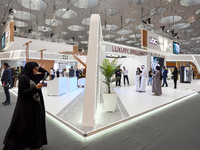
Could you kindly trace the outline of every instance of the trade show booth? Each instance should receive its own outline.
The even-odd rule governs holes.
[[[162,96],[152,96],[152,86],[146,86],[145,91],[141,93],[137,92],[140,87],[140,75],[136,75],[137,68],[143,65],[146,71],[146,82],[148,79],[148,72],[150,68],[154,68],[158,65],[161,67],[166,65],[166,62],[173,57],[175,58],[180,57],[176,54],[173,54],[173,41],[162,36],[146,30],[141,30],[141,48],[122,45],[103,41],[100,15],[96,14],[92,14],[90,21],[90,25],[88,47],[88,55],[81,60],[85,61],[87,67],[86,78],[77,79],[76,77],[64,77],[56,78],[51,81],[47,81],[47,87],[42,88],[45,104],[46,112],[54,118],[68,127],[82,137],[86,138],[98,133],[109,129],[143,115],[173,103],[182,99],[183,98],[195,93],[195,91],[191,88],[185,89],[183,86],[175,90],[172,88],[173,82],[169,84],[169,88],[162,88]],[[103,82],[105,77],[102,74],[99,67],[107,56],[109,60],[117,59],[117,64],[121,64],[121,70],[124,65],[128,72],[129,81],[131,86],[124,86],[123,81],[123,73],[121,80],[121,87],[116,87],[115,83],[111,84],[111,91],[117,93],[117,103],[114,111],[111,113],[106,112],[104,105],[102,93],[106,91],[105,83]],[[40,55],[38,52],[41,48],[45,48],[48,50],[44,52],[43,59],[44,66],[49,72],[52,65],[55,68],[61,69],[71,65],[76,69],[75,66],[78,66],[78,61],[72,55],[67,55],[67,59],[62,54],[58,53],[57,49],[60,51],[73,51],[73,47],[62,43],[59,48],[54,49],[57,46],[39,41],[31,39],[32,41],[29,52],[29,61],[35,61],[40,63],[41,59]],[[13,65],[24,65],[26,57],[26,52],[23,47],[18,45],[20,42],[20,45],[29,41],[29,39],[16,38],[16,42],[18,40],[16,47],[14,44],[7,49],[4,53],[0,54],[1,64],[6,61]],[[198,64],[198,56],[190,56],[188,58],[195,63]],[[186,72],[186,80],[189,81],[189,77]],[[41,45],[48,45],[48,47],[41,47]],[[11,90],[17,92],[16,88]]]

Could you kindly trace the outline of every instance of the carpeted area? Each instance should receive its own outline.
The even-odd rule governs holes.
[[[200,93],[193,96],[176,104],[154,112],[147,115],[143,117],[138,118],[124,125],[85,140],[77,136],[73,133],[53,120],[48,115],[46,120],[47,124],[48,141],[48,145],[43,147],[44,150],[200,150],[200,116],[199,118],[200,111],[200,98],[199,100]],[[5,106],[0,105],[0,150],[3,146],[2,142],[10,122],[16,101],[16,96],[11,93],[11,105]],[[3,102],[5,98],[2,87],[0,89],[0,93],[1,101]]]

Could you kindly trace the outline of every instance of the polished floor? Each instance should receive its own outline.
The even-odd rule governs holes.
[[[195,80],[190,84],[182,83],[178,83],[177,89],[173,89],[173,81],[168,79],[168,87],[162,87],[162,96],[153,96],[151,90],[151,86],[147,86],[145,93],[139,93],[135,91],[135,86],[127,86],[115,87],[113,83],[112,89],[118,93],[118,97],[116,109],[115,113],[106,113],[103,104],[102,98],[98,106],[97,113],[96,122],[94,127],[86,127],[82,126],[82,121],[81,123],[82,117],[83,108],[84,92],[84,88],[79,88],[75,91],[69,92],[60,96],[47,96],[47,88],[43,88],[43,93],[45,101],[46,107],[46,111],[60,118],[75,128],[80,130],[85,133],[97,130],[101,128],[130,117],[137,116],[141,114],[145,113],[163,106],[167,104],[185,97],[196,92],[200,90],[200,80]],[[18,92],[14,88],[13,91]]]
[[[128,123],[121,126],[95,136],[85,140],[79,137],[75,134],[63,126],[47,115],[46,121],[47,127],[48,145],[42,147],[45,150],[199,150],[200,146],[200,116],[199,118],[200,110],[200,100],[199,98],[200,94],[196,94],[192,96],[170,106],[155,112],[147,114],[146,116],[140,117]],[[2,140],[3,141],[5,134],[10,123],[13,112],[16,102],[16,96],[11,92],[11,105],[5,106],[0,105],[0,150],[3,146]],[[0,93],[1,101],[4,101],[5,97],[4,93],[2,88],[0,88]]]

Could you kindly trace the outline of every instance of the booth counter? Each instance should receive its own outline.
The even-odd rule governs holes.
[[[47,95],[50,96],[58,96],[66,93],[67,89],[67,84],[62,84],[67,82],[67,78],[65,77],[61,77],[59,78],[54,78],[54,80],[48,81],[47,86]]]
[[[139,91],[140,89],[140,83],[141,85],[140,81],[141,83],[140,79],[141,75],[135,75],[135,91]]]
[[[77,77],[67,77],[66,80],[65,84],[67,82],[66,86],[67,84],[67,91],[72,91],[77,89]]]

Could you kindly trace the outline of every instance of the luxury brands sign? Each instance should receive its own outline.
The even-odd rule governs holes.
[[[147,52],[139,51],[133,49],[127,48],[116,46],[111,46],[112,50],[111,48],[111,52],[121,53],[125,54],[140,55],[140,56],[143,55],[147,55]],[[110,51],[108,46],[107,48],[106,48],[108,52]]]

